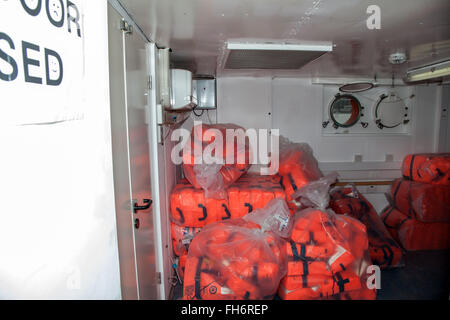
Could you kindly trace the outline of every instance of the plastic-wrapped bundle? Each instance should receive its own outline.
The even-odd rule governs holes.
[[[285,194],[279,182],[279,177],[272,176],[245,175],[227,189],[227,199],[222,199],[206,198],[202,189],[196,189],[186,180],[181,180],[179,184],[175,187],[171,195],[171,209],[170,214],[172,222],[181,226],[198,227],[202,227],[210,223],[241,217],[257,209],[264,208],[270,200],[277,198],[281,199],[285,199]]]
[[[184,299],[189,300],[236,300],[249,299],[254,300],[271,299],[275,296],[280,280],[286,274],[286,260],[283,246],[285,242],[280,236],[289,234],[292,222],[290,218],[290,214],[285,200],[274,199],[266,207],[244,217],[215,223],[207,226],[195,237],[190,246],[185,269],[184,282]]]
[[[287,246],[288,264],[288,274],[281,282],[279,295],[282,299],[295,300],[326,299],[335,299],[337,295],[350,294],[355,299],[362,299],[366,296],[374,300],[376,292],[365,287],[367,278],[366,271],[367,267],[371,264],[368,252],[368,241],[365,226],[358,221],[350,217],[337,215],[330,211],[311,209],[306,209],[296,215],[290,242]]]
[[[171,222],[171,232],[173,248],[175,255],[179,256],[179,257],[188,252],[189,246],[193,239],[195,235],[201,231],[201,228],[179,226]]]
[[[335,188],[331,193],[330,208],[336,213],[350,216],[360,221],[366,226],[369,239],[369,251],[372,262],[382,268],[387,268],[404,266],[403,257],[403,252],[401,248],[395,241],[390,234],[372,205],[354,186],[342,188]]]
[[[410,217],[393,207],[387,207],[382,213],[381,218],[393,237],[408,251],[423,250],[443,250],[450,249],[450,223],[441,222],[443,223],[425,223]]]
[[[318,166],[318,163],[313,154],[313,152],[309,145],[304,143],[293,143],[283,137],[280,142],[279,165],[278,173],[282,176],[282,183],[287,196],[287,200],[290,201],[294,200],[293,195],[296,191],[305,186],[311,182],[319,179],[323,176]]]
[[[213,198],[222,199],[226,198],[226,193],[225,189],[247,172],[251,165],[251,161],[250,144],[243,128],[232,124],[227,124],[207,125],[203,124],[200,126],[194,126],[191,136],[191,148],[183,153],[183,168],[186,179],[195,187],[205,189],[205,198]],[[214,151],[213,157],[219,161],[209,165],[206,161],[212,159],[206,159],[202,158],[202,163],[196,163],[196,155],[203,155],[206,148],[212,148],[213,144],[217,147]],[[242,130],[241,132],[245,138],[242,142],[238,139],[227,139],[227,130]],[[228,154],[232,149],[233,155]]]
[[[324,209],[328,204],[327,200],[329,188],[336,176],[327,176],[299,190],[296,196],[307,198],[313,204],[320,208],[309,208],[296,213],[293,227],[289,242],[285,247],[288,258],[288,271],[286,277],[282,279],[278,293],[282,299],[291,300],[334,299],[375,299],[377,291],[366,288],[367,277],[366,270],[371,264],[368,248],[368,240],[366,228],[362,223],[355,219],[344,215],[336,215],[333,211]]]
[[[450,153],[442,153],[440,154],[415,154],[406,156],[403,162],[402,171],[404,178],[418,182],[424,183],[437,184],[450,185]]]
[[[398,179],[394,183],[391,190],[392,201],[394,206],[400,211],[415,219],[425,222],[450,222],[450,186],[442,185],[436,185],[420,183],[402,179]]]

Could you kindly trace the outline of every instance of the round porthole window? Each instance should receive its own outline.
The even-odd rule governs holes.
[[[407,121],[408,115],[408,109],[405,104],[404,100],[395,93],[390,93],[388,94],[384,94],[380,96],[375,107],[375,122],[380,129],[387,128],[394,128],[399,126]]]
[[[330,117],[334,123],[335,128],[341,127],[346,128],[350,127],[356,124],[359,120],[361,116],[361,112],[362,108],[360,103],[358,99],[352,95],[343,95],[337,94],[331,104],[330,109]]]

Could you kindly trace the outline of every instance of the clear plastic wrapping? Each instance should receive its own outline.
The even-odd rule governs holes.
[[[403,247],[406,251],[427,250],[445,250],[450,249],[450,223],[440,222],[424,223],[405,214],[393,207],[389,206],[381,213],[381,218],[391,234]]]
[[[318,166],[318,163],[313,154],[313,151],[309,145],[305,143],[294,143],[283,137],[280,137],[279,166],[278,172],[282,177],[282,183],[286,193],[288,201],[294,201],[295,199],[294,193],[311,182],[317,180],[323,176]]]
[[[412,154],[405,157],[402,167],[402,173],[405,179],[423,183],[435,184],[450,185],[450,153],[442,153],[438,154]]]
[[[334,172],[327,175],[309,183],[298,190],[293,194],[293,197],[300,200],[301,204],[305,207],[309,207],[325,209],[328,207],[330,199],[329,193],[331,185],[335,183],[338,177],[337,173]]]
[[[444,185],[437,185],[421,183],[398,178],[394,183],[391,190],[392,205],[400,211],[410,217],[425,222],[450,222],[450,186]]]
[[[194,239],[190,246],[185,269],[184,280],[184,300],[254,300],[273,299],[277,291],[281,279],[287,271],[284,247],[285,240],[280,236],[287,233],[291,225],[290,214],[286,204],[281,204],[284,200],[277,199],[271,201],[264,209],[260,209],[246,217],[214,223],[205,227]]]
[[[200,126],[194,126],[192,131],[190,148],[186,148],[183,152],[183,168],[186,179],[196,188],[204,189],[206,198],[226,199],[226,188],[236,181],[240,177],[247,172],[251,165],[251,159],[250,144],[243,128],[233,124],[223,124],[209,125],[203,124]],[[242,139],[227,137],[227,130],[239,131],[244,134]],[[211,152],[205,153],[205,150]]]
[[[330,186],[336,180],[337,174],[332,174],[314,182],[299,190],[296,194],[302,202],[307,201],[316,208],[308,208],[296,213],[291,235],[285,247],[288,261],[288,269],[286,277],[282,279],[278,293],[282,299],[291,300],[336,299],[376,299],[376,289],[367,289],[367,269],[371,264],[368,248],[368,239],[366,227],[356,219],[342,215],[337,215],[331,210],[324,209],[328,207]]]
[[[296,214],[292,234],[286,247],[288,260],[288,269],[287,276],[282,279],[279,290],[279,295],[282,299],[291,300],[334,299],[350,297],[354,299],[375,299],[377,291],[367,288],[367,267],[372,265],[368,250],[368,240],[365,226],[357,220],[347,216],[337,215],[330,210],[323,210],[308,208]]]
[[[403,255],[403,251],[400,246],[392,237],[371,203],[352,185],[348,186],[334,188],[331,192],[330,208],[336,213],[350,216],[360,221],[366,226],[369,239],[369,251],[372,262],[382,268],[391,268],[404,266]]]
[[[173,250],[175,255],[180,257],[188,252],[189,246],[196,234],[198,234],[201,230],[201,228],[181,226],[177,225],[178,224],[171,223],[171,230],[172,244]]]

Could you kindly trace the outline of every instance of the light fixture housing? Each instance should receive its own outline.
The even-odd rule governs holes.
[[[229,41],[227,44],[227,53],[224,69],[257,69],[288,70],[299,69],[314,60],[315,60],[324,54],[333,50],[333,46],[332,42],[326,41],[302,41],[294,43],[260,42]]]
[[[450,60],[445,61],[422,67],[414,69],[408,71],[406,76],[406,80],[410,82],[416,82],[445,77],[450,75]]]

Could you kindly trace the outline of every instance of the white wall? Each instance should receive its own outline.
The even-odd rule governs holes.
[[[37,113],[47,109],[49,119],[56,115],[45,107],[59,96],[62,109],[65,105],[78,114],[78,118],[68,117],[58,122],[32,123],[27,125],[5,124],[0,125],[0,178],[0,197],[1,201],[0,220],[0,299],[121,299],[114,201],[108,80],[106,1],[74,1],[84,8],[82,55],[84,66],[82,82],[64,82],[70,95],[60,88],[45,88],[54,93],[38,99],[31,96],[37,85],[24,83],[22,79],[8,83],[0,82],[0,94],[3,100],[1,115],[3,122],[16,118],[20,110],[32,106]],[[20,28],[27,29],[26,40],[57,50],[63,50],[68,43],[53,39],[60,33],[67,33],[66,27],[54,30],[45,17],[32,18],[16,14],[17,23],[4,25],[3,31],[8,32],[18,41]],[[2,6],[20,6],[19,0],[0,3],[0,12],[9,13]],[[9,87],[21,88],[21,99],[13,95]],[[33,31],[38,25],[49,29],[43,35]],[[65,78],[71,79],[70,68],[66,68]],[[65,65],[71,65],[71,59],[63,56]],[[29,100],[26,106],[21,103],[25,96]],[[70,97],[76,97],[80,103],[72,101]]]
[[[300,78],[264,78],[225,77],[218,79],[218,122],[234,122],[245,127],[280,129],[280,134],[296,142],[306,142],[313,148],[315,155],[324,171],[338,170],[342,178],[350,180],[362,180],[391,179],[400,176],[399,168],[402,160],[408,153],[421,152],[433,152],[437,150],[438,124],[437,110],[439,90],[437,86],[419,86],[412,88],[398,88],[406,96],[409,91],[417,96],[407,101],[413,113],[411,120],[411,135],[350,135],[328,136],[322,134],[322,127],[324,104],[328,105],[329,101],[323,85],[312,84],[310,79]],[[387,202],[380,195],[388,189],[379,187],[370,197],[375,201],[374,205],[380,210]],[[364,163],[353,163],[355,155],[361,155]],[[386,154],[394,156],[393,162],[385,163]]]

